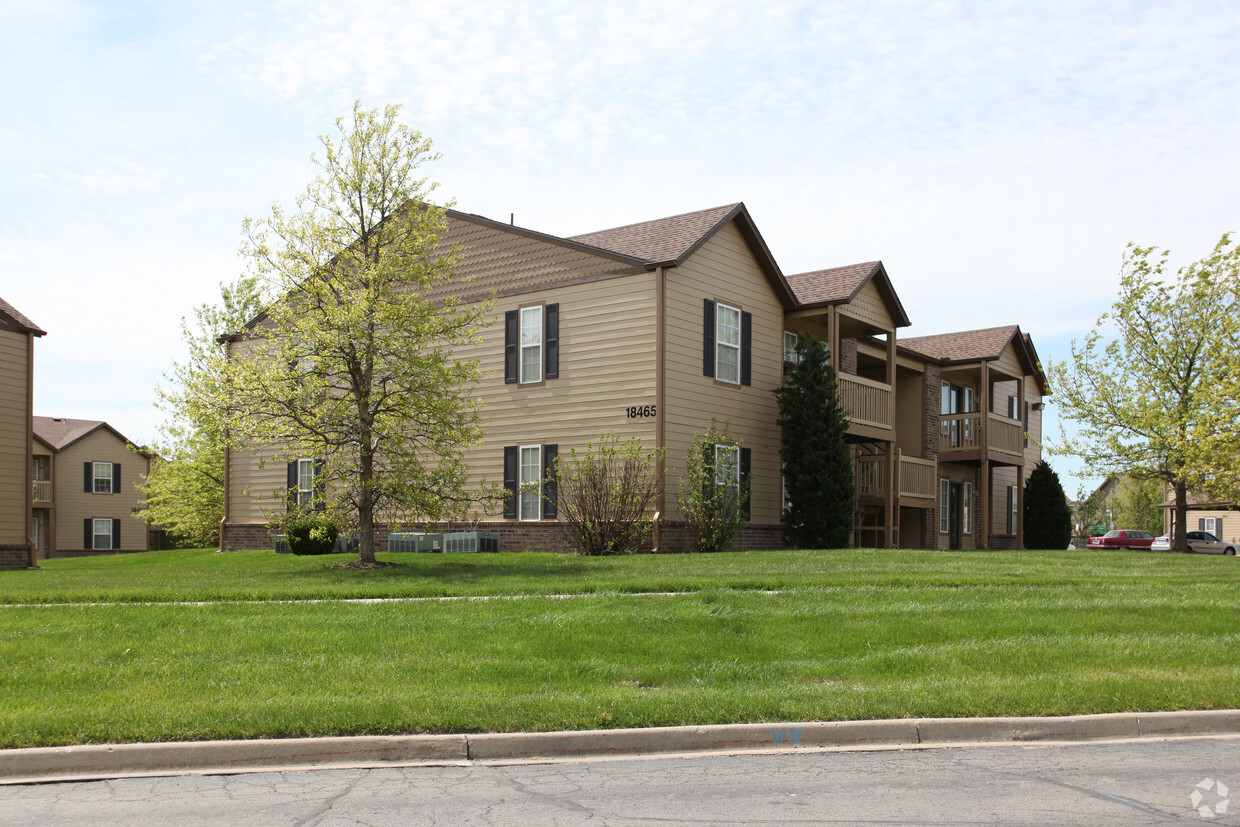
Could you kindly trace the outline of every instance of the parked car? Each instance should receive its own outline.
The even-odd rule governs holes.
[[[1218,540],[1214,535],[1208,532],[1194,530],[1187,532],[1189,550],[1198,553],[1220,553],[1226,555],[1236,555],[1236,550],[1235,544]],[[1171,551],[1171,534],[1157,537],[1151,545],[1151,551]]]
[[[1128,549],[1149,550],[1155,538],[1153,534],[1149,532],[1136,530],[1112,530],[1103,535],[1089,538],[1086,549]]]

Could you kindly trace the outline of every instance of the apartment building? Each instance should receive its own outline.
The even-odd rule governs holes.
[[[134,483],[150,472],[151,454],[134,450],[131,442],[112,426],[103,421],[33,416],[33,492],[32,538],[39,558],[73,556],[149,550],[147,523],[135,517],[142,498]]]
[[[20,568],[37,564],[33,548],[31,486],[33,463],[33,447],[31,425],[33,414],[34,339],[46,333],[0,296],[0,568]]]
[[[734,204],[567,238],[548,235],[452,210],[443,242],[463,253],[458,294],[465,302],[494,297],[493,322],[479,344],[459,349],[460,357],[480,360],[485,440],[467,455],[472,483],[501,480],[509,495],[496,509],[476,508],[466,518],[502,535],[505,550],[565,548],[552,486],[543,485],[556,456],[613,432],[665,451],[666,482],[658,505],[660,551],[686,547],[685,524],[676,504],[682,469],[693,437],[713,420],[727,423],[750,489],[748,526],[736,545],[747,548],[780,548],[783,503],[775,390],[781,383],[789,344],[805,331],[829,344],[854,447],[859,495],[854,539],[858,545],[957,548],[1021,547],[1023,480],[1038,458],[1037,442],[1045,384],[1030,339],[1015,326],[902,340],[896,334],[911,324],[881,261],[784,276],[744,204]],[[221,549],[268,547],[268,522],[284,510],[293,486],[312,488],[314,458],[284,456],[278,445],[230,452]]]

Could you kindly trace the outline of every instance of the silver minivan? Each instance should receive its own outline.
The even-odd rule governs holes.
[[[1213,534],[1203,531],[1193,530],[1187,532],[1189,550],[1198,553],[1219,553],[1227,555],[1236,555],[1236,549],[1234,544],[1218,540]],[[1171,535],[1163,535],[1156,538],[1151,546],[1151,551],[1170,551],[1170,543]]]

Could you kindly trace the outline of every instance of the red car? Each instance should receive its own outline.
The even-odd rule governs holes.
[[[1136,530],[1112,530],[1101,536],[1089,537],[1086,548],[1091,549],[1127,549],[1150,550],[1151,545],[1155,538],[1153,534],[1149,532]]]

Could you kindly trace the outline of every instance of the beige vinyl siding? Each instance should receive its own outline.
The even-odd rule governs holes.
[[[1240,545],[1240,511],[1230,510],[1196,510],[1190,509],[1187,514],[1187,529],[1191,531],[1200,530],[1201,520],[1208,518],[1222,519],[1224,536],[1217,538],[1225,542]],[[1166,513],[1172,513],[1169,508]],[[1170,533],[1170,528],[1165,530]]]
[[[991,472],[991,501],[990,506],[991,524],[991,533],[996,536],[1007,535],[1007,487],[1018,484],[1018,469],[1014,466],[995,466]]]
[[[1000,355],[998,359],[992,362],[992,370],[997,369],[1006,374],[1014,376],[1020,376],[1024,374],[1024,370],[1017,355],[1013,344],[1009,343]]]
[[[0,329],[0,545],[23,545],[26,541],[29,527],[27,523],[31,493],[27,451],[30,430],[28,389],[29,339],[27,334]]]
[[[1029,403],[1028,438],[1028,443],[1025,447],[1024,479],[1027,480],[1033,469],[1042,458],[1041,446],[1043,435],[1043,411],[1034,409],[1034,405],[1042,401],[1036,378],[1031,376],[1025,378],[1025,400]]]
[[[895,324],[880,293],[873,280],[869,280],[851,302],[839,306],[838,312],[842,314],[867,323],[886,331],[894,330]]]
[[[730,421],[730,434],[751,450],[751,520],[754,525],[779,523],[782,496],[779,453],[780,441],[774,392],[782,380],[783,308],[738,231],[731,224],[718,232],[680,267],[667,270],[666,313],[666,401],[667,493],[665,502],[668,519],[681,520],[676,501],[685,458],[695,432],[706,430],[712,417],[721,423]],[[752,314],[752,386],[729,385],[703,375],[703,301],[707,299],[724,302]]]
[[[60,451],[55,460],[56,533],[58,549],[83,550],[83,519],[118,519],[122,520],[120,544],[114,550],[140,551],[147,549],[147,530],[144,522],[133,517],[134,510],[138,507],[140,496],[135,483],[150,470],[148,462],[144,457],[129,450],[126,444],[105,428],[101,428]],[[121,487],[119,492],[108,494],[87,493],[84,489],[84,465],[87,461],[121,463]]]
[[[471,487],[503,484],[503,448],[512,445],[555,444],[564,462],[574,447],[579,451],[609,432],[639,437],[648,450],[657,447],[656,418],[626,418],[627,407],[656,405],[656,275],[652,271],[634,275],[498,299],[490,317],[495,321],[484,333],[482,344],[460,349],[460,358],[478,359],[482,379],[477,388],[485,434],[483,444],[467,453]],[[559,377],[532,384],[504,383],[504,312],[535,304],[559,304]],[[488,511],[479,506],[471,511],[471,518],[502,519],[502,504],[496,503]]]
[[[656,330],[655,273],[644,273],[599,280],[498,299],[488,317],[492,323],[482,331],[482,343],[458,349],[460,359],[478,359],[481,381],[476,385],[485,435],[481,445],[467,451],[468,485],[476,492],[484,483],[498,487],[503,481],[503,448],[508,445],[557,444],[561,456],[567,457],[575,446],[579,451],[609,432],[639,436],[647,448],[656,448],[655,418],[625,419],[626,407],[655,404],[655,352]],[[559,377],[532,384],[504,382],[505,312],[529,305],[559,304]],[[260,455],[251,450],[234,450],[230,459],[230,524],[264,523],[284,512],[288,457],[273,446]],[[472,519],[502,519],[502,503],[471,507],[466,514]]]
[[[264,523],[286,512],[287,459],[274,449],[259,452],[241,447],[230,452],[229,500],[230,504],[229,523]]]

